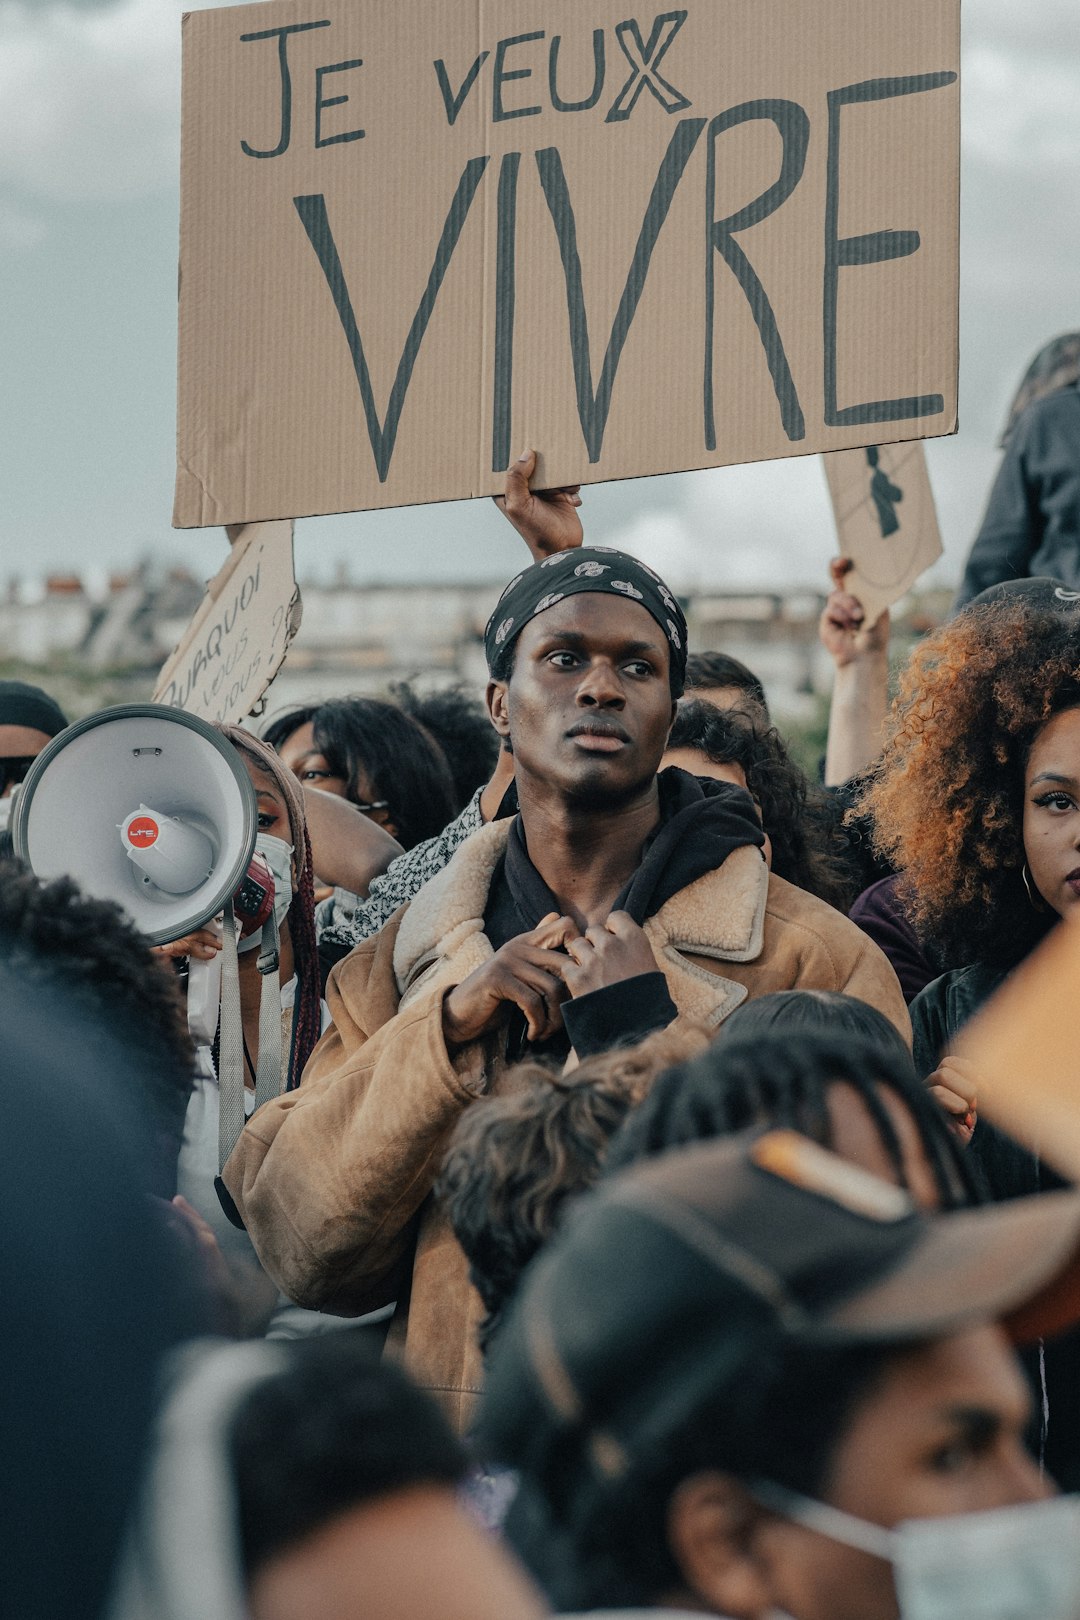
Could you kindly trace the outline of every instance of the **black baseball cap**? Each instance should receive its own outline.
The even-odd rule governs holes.
[[[986,588],[965,605],[968,610],[985,606],[1022,602],[1036,610],[1067,611],[1075,610],[1080,603],[1080,592],[1073,590],[1061,581],[1047,576],[1035,576],[1000,582]]]
[[[921,1212],[903,1191],[790,1131],[771,1131],[695,1145],[634,1166],[585,1197],[554,1243],[537,1259],[492,1351],[478,1435],[491,1454],[510,1464],[556,1457],[560,1471],[585,1463],[607,1475],[620,1473],[640,1434],[661,1435],[703,1403],[730,1388],[734,1401],[748,1368],[783,1342],[818,1346],[893,1345],[933,1340],[1025,1310],[1024,1335],[1031,1338],[1076,1318],[1080,1269],[1080,1192],[1068,1190],[951,1212]]]

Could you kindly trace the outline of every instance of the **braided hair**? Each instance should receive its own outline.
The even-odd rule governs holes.
[[[910,1057],[879,1041],[841,1032],[758,1030],[744,1039],[734,1034],[713,1043],[698,1058],[665,1072],[615,1135],[605,1160],[604,1175],[666,1150],[761,1125],[792,1129],[831,1149],[833,1126],[828,1109],[828,1089],[839,1082],[854,1088],[873,1123],[900,1186],[909,1186],[904,1152],[891,1116],[878,1091],[884,1086],[897,1095],[913,1119],[933,1175],[942,1209],[952,1209],[986,1201],[976,1171],[950,1128],[945,1113],[917,1078]]]
[[[221,734],[264,775],[272,779],[285,801],[293,846],[294,884],[293,896],[287,916],[297,982],[286,1090],[298,1087],[304,1068],[321,1032],[321,985],[314,912],[314,869],[302,791],[296,777],[285,768],[273,749],[240,726],[218,725]]]

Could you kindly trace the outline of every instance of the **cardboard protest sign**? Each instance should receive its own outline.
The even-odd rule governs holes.
[[[978,1115],[988,1119],[1031,1148],[1069,1179],[1080,1180],[1080,1044],[1076,1040],[1075,1009],[1080,976],[1080,920],[1063,923],[1011,976],[981,1012],[965,1027],[953,1045],[956,1054],[970,1061],[977,1074]]]
[[[844,588],[859,598],[864,610],[868,629],[880,616],[881,612],[901,599],[916,581],[943,553],[923,445],[914,442],[868,447],[826,455],[824,462],[836,521],[840,556],[852,559],[854,566],[845,578]]]
[[[233,546],[229,558],[210,584],[189,628],[159,675],[153,699],[217,723],[237,723],[249,715],[276,675],[300,623],[301,605],[294,574],[292,521],[280,521],[248,525],[229,535]]]
[[[689,0],[684,8],[630,15],[620,0],[439,0],[276,0],[184,16],[178,466],[174,522],[194,526],[407,504],[499,492],[511,456],[535,446],[538,485],[586,482],[918,438],[955,431],[957,383],[959,0],[816,0]]]

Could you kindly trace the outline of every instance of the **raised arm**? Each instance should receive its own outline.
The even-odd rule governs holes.
[[[889,615],[886,610],[872,627],[866,627],[864,610],[858,599],[844,588],[844,581],[853,564],[843,558],[830,562],[833,587],[819,621],[819,637],[836,664],[830,711],[825,770],[825,786],[839,786],[871,767],[881,751],[884,725],[888,711],[888,667]]]
[[[361,896],[367,895],[371,881],[386,870],[392,861],[402,853],[401,846],[380,826],[342,797],[304,786],[304,805],[312,849],[314,869],[323,882]]]
[[[533,492],[529,485],[536,465],[536,451],[529,450],[522,453],[507,469],[504,494],[492,498],[525,541],[534,560],[541,561],[559,552],[580,547],[583,542],[583,529],[578,510],[582,504],[578,485]]]

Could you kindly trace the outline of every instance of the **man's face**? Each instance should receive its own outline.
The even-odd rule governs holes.
[[[492,682],[487,695],[495,729],[512,741],[518,780],[530,778],[556,788],[567,801],[585,808],[609,808],[633,800],[654,780],[675,713],[669,682],[669,649],[665,635],[647,611],[635,603],[594,592],[567,597],[529,622],[516,640],[514,671],[508,683]]]
[[[982,1326],[933,1344],[914,1348],[887,1361],[882,1378],[871,1386],[855,1410],[835,1453],[820,1495],[829,1503],[859,1518],[890,1528],[906,1520],[976,1512],[1038,1500],[1052,1493],[1022,1441],[1031,1403],[1015,1356],[1000,1328]],[[786,1611],[796,1620],[894,1620],[898,1612],[890,1564],[789,1521],[770,1517],[757,1533],[758,1553],[769,1572],[772,1606]]]

